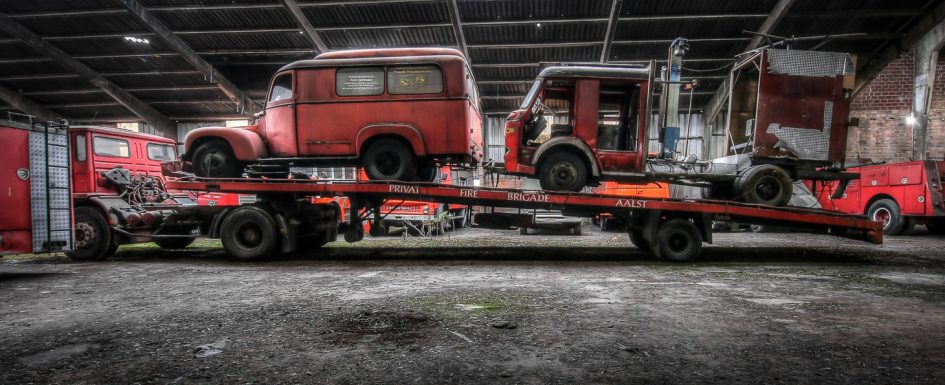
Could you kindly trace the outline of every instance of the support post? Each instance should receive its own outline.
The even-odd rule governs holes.
[[[931,91],[934,87],[935,69],[938,59],[939,51],[945,42],[945,20],[937,24],[916,43],[915,48],[914,85],[914,93],[912,115],[915,120],[912,130],[913,136],[912,156],[913,160],[926,160],[929,119],[928,115],[931,102]]]

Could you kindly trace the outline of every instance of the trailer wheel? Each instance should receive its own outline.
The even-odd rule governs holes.
[[[371,143],[365,152],[362,161],[369,179],[374,180],[389,180],[410,181],[414,179],[417,168],[415,157],[412,151],[407,147],[403,141],[391,138],[382,138]]]
[[[541,160],[539,167],[539,177],[540,185],[543,190],[556,191],[568,191],[579,192],[587,185],[588,171],[583,161],[577,156],[569,152],[558,151],[549,155],[545,159]]]
[[[179,238],[156,238],[153,242],[163,249],[171,250],[184,249],[195,241],[196,237],[183,237]]]
[[[793,185],[790,177],[784,169],[773,165],[762,165],[750,167],[744,171],[736,178],[734,186],[737,194],[743,202],[774,206],[784,206],[790,199],[793,192]]]
[[[682,219],[672,219],[663,223],[658,229],[655,252],[658,258],[673,262],[686,262],[691,261],[698,257],[702,247],[702,237],[697,227],[692,222]]]
[[[235,156],[231,148],[226,142],[219,140],[210,140],[199,145],[194,151],[192,161],[193,169],[196,175],[201,177],[222,178],[236,178],[241,177],[243,170],[242,164]]]
[[[633,245],[640,250],[646,252],[651,252],[651,246],[649,242],[645,240],[643,236],[642,231],[636,230],[630,230],[629,233],[630,240]]]
[[[98,209],[90,207],[79,207],[74,210],[75,231],[74,247],[72,251],[65,253],[69,258],[80,261],[91,260],[99,260],[104,259],[114,253],[117,243],[113,242],[111,230],[105,218]]]
[[[905,225],[905,221],[901,214],[900,208],[896,202],[890,199],[879,199],[869,206],[867,212],[867,216],[873,221],[882,223],[884,234],[889,235],[896,235],[902,232]]]
[[[929,232],[933,234],[940,235],[945,234],[945,218],[929,218],[926,223],[926,226]]]
[[[279,235],[278,226],[274,218],[267,212],[261,208],[254,206],[241,206],[229,214],[224,220],[221,227],[221,240],[227,253],[234,257],[244,260],[255,260],[273,256],[278,253]]]

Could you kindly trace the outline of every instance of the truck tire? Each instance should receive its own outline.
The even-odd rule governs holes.
[[[75,229],[73,250],[65,253],[69,258],[80,261],[104,259],[113,254],[117,247],[112,247],[118,244],[113,241],[113,235],[109,226],[105,218],[98,209],[90,207],[79,207],[74,210]]]
[[[926,226],[929,232],[929,233],[939,235],[945,234],[945,218],[937,217],[935,218],[929,218],[926,223]]]
[[[688,220],[680,219],[672,219],[661,224],[657,232],[657,238],[654,250],[657,257],[662,260],[674,262],[688,262],[696,259],[701,251],[702,243],[702,237],[698,228],[693,223]]]
[[[642,231],[638,230],[630,230],[629,233],[630,240],[633,245],[640,250],[646,252],[651,252],[651,246],[649,242],[645,240],[643,236]]]
[[[793,193],[793,185],[790,177],[783,168],[772,165],[760,165],[750,167],[739,174],[734,183],[734,189],[739,199],[747,203],[751,203],[772,206],[782,206],[788,203]]]
[[[195,241],[196,237],[181,237],[179,238],[156,238],[153,242],[163,249],[170,250],[175,250],[184,249]]]
[[[539,170],[539,177],[540,185],[543,190],[554,191],[566,191],[579,192],[587,185],[588,171],[586,166],[582,159],[572,153],[563,151],[557,151],[549,155],[540,161]]]
[[[362,161],[366,173],[370,180],[387,180],[410,181],[416,177],[416,160],[412,151],[403,141],[391,138],[382,138],[371,143],[364,153]]]
[[[229,144],[221,140],[210,140],[199,145],[194,151],[192,159],[192,163],[194,172],[198,177],[221,178],[238,178],[242,176],[243,170],[243,166],[240,161],[236,158]]]
[[[420,162],[416,170],[415,181],[431,183],[436,181],[437,177],[439,173],[436,163],[433,159],[427,159]]]
[[[901,215],[901,211],[897,203],[891,199],[879,199],[870,205],[867,211],[867,216],[872,220],[878,222],[883,223],[883,230],[885,235],[896,235],[901,233],[904,228],[906,223],[905,219]]]
[[[276,221],[268,212],[256,206],[242,206],[232,211],[224,220],[221,227],[221,240],[225,249],[229,255],[242,260],[256,260],[276,256],[279,251],[279,241],[280,233]]]

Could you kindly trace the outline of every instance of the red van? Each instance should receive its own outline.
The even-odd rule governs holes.
[[[372,180],[432,181],[443,164],[476,164],[482,157],[482,120],[476,82],[463,54],[455,49],[437,48],[401,48],[326,52],[313,59],[294,62],[277,71],[272,80],[265,110],[257,114],[257,122],[253,125],[235,128],[211,127],[196,129],[186,136],[183,160],[192,162],[194,172],[201,177],[240,177],[245,170],[250,176],[270,176],[287,175],[289,167],[301,167],[362,165]]]

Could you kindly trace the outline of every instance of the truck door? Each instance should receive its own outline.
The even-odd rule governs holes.
[[[296,94],[294,84],[294,77],[292,72],[285,72],[275,76],[272,82],[265,112],[265,123],[263,127],[262,137],[266,138],[270,154],[274,157],[290,157],[299,155],[296,139],[297,128],[296,123]]]
[[[646,141],[645,120],[640,112],[645,110],[641,96],[642,84],[638,83],[609,83],[601,81],[599,105],[597,113],[596,154],[602,172],[640,172],[642,165],[642,160],[646,153]]]

